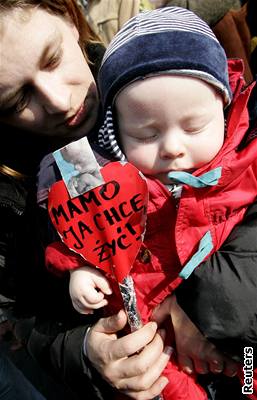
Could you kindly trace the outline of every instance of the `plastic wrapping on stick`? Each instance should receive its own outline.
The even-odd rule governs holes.
[[[119,287],[122,297],[125,311],[126,311],[128,319],[128,322],[130,326],[132,332],[142,327],[143,326],[141,318],[139,312],[137,308],[136,294],[134,289],[134,285],[132,277],[129,275],[125,277],[122,283],[119,283]]]
[[[127,314],[129,324],[132,332],[141,328],[143,325],[137,306],[136,294],[135,292],[134,285],[132,277],[129,275],[124,278],[123,283],[119,283],[119,287],[121,295],[123,300],[124,308]],[[163,400],[162,394],[157,396],[152,399],[153,400]]]

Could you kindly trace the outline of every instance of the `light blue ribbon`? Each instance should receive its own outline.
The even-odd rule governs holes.
[[[189,173],[181,171],[176,171],[168,173],[168,178],[173,181],[188,185],[195,188],[201,188],[209,186],[215,186],[218,182],[221,176],[222,168],[218,167],[205,173],[198,177],[194,176]],[[211,251],[213,248],[213,244],[210,231],[208,231],[202,238],[199,243],[198,251],[196,252],[184,267],[179,274],[180,278],[187,279],[198,265],[200,264]]]
[[[210,231],[207,231],[207,232],[202,238],[199,243],[198,251],[197,251],[183,268],[179,274],[180,278],[187,279],[198,265],[200,264],[211,251],[213,248],[213,244],[211,235]]]
[[[195,188],[200,188],[208,186],[214,186],[218,183],[219,179],[221,176],[222,167],[218,167],[214,169],[209,171],[198,177],[194,176],[188,172],[178,171],[169,172],[168,174],[168,178],[172,181],[188,185]]]

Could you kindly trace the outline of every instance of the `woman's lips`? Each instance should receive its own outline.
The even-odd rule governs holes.
[[[77,126],[78,125],[84,120],[86,113],[86,107],[84,103],[80,106],[80,107],[76,114],[66,120],[66,124],[71,127]]]

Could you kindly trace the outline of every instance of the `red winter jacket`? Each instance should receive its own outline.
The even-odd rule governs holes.
[[[256,200],[257,194],[257,142],[254,137],[245,137],[248,126],[248,119],[247,102],[252,87],[243,90],[242,65],[238,60],[230,61],[230,82],[234,97],[227,116],[227,128],[226,139],[222,148],[215,158],[207,165],[196,171],[194,175],[198,177],[211,170],[219,170],[221,174],[217,184],[213,186],[197,188],[184,184],[180,200],[177,208],[175,202],[166,187],[154,179],[148,178],[149,196],[146,231],[144,242],[131,271],[135,286],[137,297],[138,306],[144,323],[148,321],[154,307],[162,302],[180,283],[182,279],[178,274],[182,271],[186,272],[187,266],[196,267],[220,247],[230,233],[234,226],[242,221],[248,206]],[[163,394],[165,400],[203,400],[207,398],[205,391],[196,383],[194,375],[190,377],[178,369],[174,354],[164,372],[169,379],[169,383],[165,388]],[[85,264],[82,260],[59,243],[49,247],[46,254],[47,264],[61,270],[75,268]],[[108,311],[112,313],[118,310],[123,304],[116,299],[120,296],[115,289],[116,297],[110,302]],[[204,236],[206,244],[202,243],[199,250],[199,244]],[[174,342],[174,338],[171,333],[170,340]],[[257,399],[254,394],[252,399]]]

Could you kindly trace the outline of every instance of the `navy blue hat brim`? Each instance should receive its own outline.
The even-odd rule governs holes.
[[[120,90],[131,82],[144,76],[158,72],[172,70],[184,70],[199,71],[207,74],[214,79],[212,83],[222,92],[226,103],[230,102],[231,94],[228,78],[227,61],[225,53],[218,41],[214,40],[207,36],[196,32],[178,31],[174,30],[138,36],[136,36],[113,52],[104,62],[100,69],[98,79],[100,94],[105,109],[111,103],[113,99]]]

